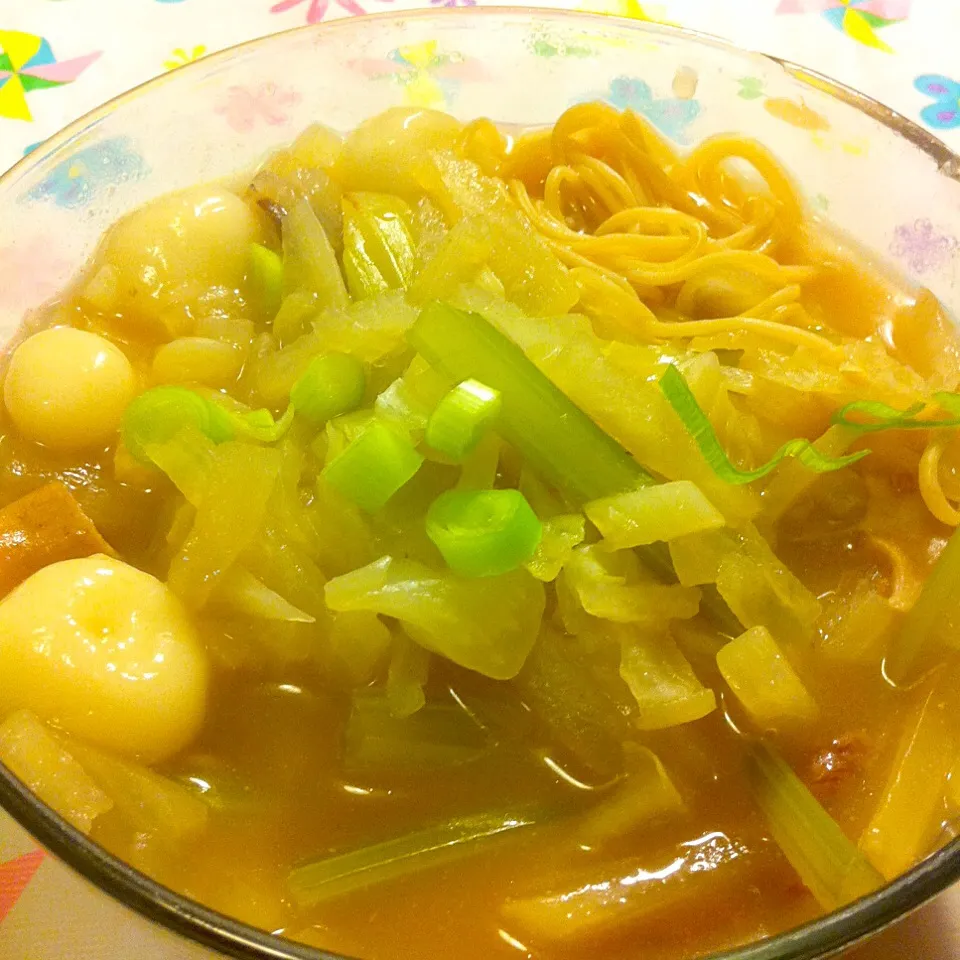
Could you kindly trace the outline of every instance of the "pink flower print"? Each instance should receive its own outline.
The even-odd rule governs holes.
[[[330,0],[282,0],[270,7],[270,12],[276,14],[283,13],[308,1],[306,17],[306,23],[318,23],[326,17],[330,6]],[[349,15],[358,16],[364,15],[365,11],[355,0],[335,0],[333,1]]]
[[[915,274],[922,274],[945,266],[960,246],[960,241],[955,237],[937,232],[929,219],[918,219],[912,224],[904,224],[897,227],[894,232],[894,238],[889,248],[891,254],[905,262]]]
[[[56,247],[52,247],[50,238],[46,236],[35,236],[29,239],[16,238],[10,246],[0,247],[0,290],[4,290],[4,299],[19,309],[37,306],[55,294],[76,266],[68,259],[61,255]]]
[[[229,87],[222,103],[215,108],[215,112],[225,117],[228,124],[237,132],[246,133],[254,129],[260,121],[271,126],[282,125],[290,120],[287,109],[300,102],[301,96],[297,91],[281,88],[272,82],[265,82],[254,88],[237,85]]]

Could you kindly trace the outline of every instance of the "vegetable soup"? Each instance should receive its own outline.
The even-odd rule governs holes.
[[[84,273],[54,301],[27,317],[4,362],[0,475],[0,761],[77,828],[169,887],[267,931],[368,960],[399,958],[686,959],[779,932],[858,898],[902,873],[950,837],[960,804],[957,687],[960,467],[960,340],[939,302],[870,261],[809,212],[786,171],[761,144],[735,136],[712,137],[681,155],[639,116],[594,103],[571,107],[552,128],[508,136],[487,119],[464,124],[436,111],[391,109],[343,137],[318,124],[248,175],[159,198],[114,224]]]

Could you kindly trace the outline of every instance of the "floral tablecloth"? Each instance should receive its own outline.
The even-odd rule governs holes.
[[[13,164],[50,135],[99,104],[153,76],[252,37],[320,21],[413,7],[496,4],[499,0],[0,0],[0,172]],[[638,0],[553,0],[550,6],[667,22],[728,38],[739,45],[789,59],[815,69],[867,93],[924,126],[960,153],[960,5],[952,0],[669,0],[649,3]],[[144,936],[144,927],[44,853],[11,821],[0,813],[0,960],[130,960],[173,960],[209,956],[171,938]],[[851,954],[849,960],[957,960],[960,956],[960,893],[956,889],[910,920]],[[746,79],[740,97],[762,96]]]
[[[492,0],[0,0],[0,170],[7,168],[47,136],[100,103],[153,76],[243,40],[307,23],[412,7],[470,5]],[[666,21],[731,39],[739,45],[786,58],[814,68],[867,93],[931,130],[960,151],[960,5],[950,0],[665,0],[553,0],[548,6],[612,13],[635,18]]]

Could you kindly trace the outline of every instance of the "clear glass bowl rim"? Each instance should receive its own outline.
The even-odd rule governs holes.
[[[228,918],[166,888],[114,856],[72,826],[38,798],[0,762],[0,806],[50,852],[117,901],[172,932],[235,960],[348,960],[345,956],[301,945]],[[903,918],[960,879],[960,840],[959,836],[901,876],[870,895],[829,914],[772,937],[703,958],[699,960],[823,960]],[[684,28],[575,11],[516,6],[426,9],[388,12],[292,28],[238,44],[203,58],[202,64],[229,59],[237,50],[282,43],[287,34],[354,28],[360,20],[385,21],[464,18],[494,20],[499,16],[525,15],[541,21],[615,22],[619,28],[643,34],[681,38],[736,54],[753,53],[717,37]],[[930,157],[939,173],[960,182],[960,156],[912,120],[860,92],[808,68],[774,56],[759,53],[779,64],[795,79],[852,106],[892,130]],[[153,78],[113,98],[66,126],[0,176],[0,192],[23,171],[67,147],[74,138],[112,111],[199,64],[192,64]]]

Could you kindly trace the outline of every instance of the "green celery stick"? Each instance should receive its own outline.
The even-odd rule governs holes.
[[[409,341],[435,367],[456,384],[473,378],[501,393],[502,409],[497,429],[508,442],[519,448],[528,462],[538,473],[579,504],[656,482],[653,477],[570,400],[527,358],[523,351],[480,316],[436,302],[427,305],[408,334]]]
[[[899,630],[892,640],[885,663],[886,676],[896,684],[907,684],[939,662],[948,650],[954,650],[958,647],[957,635],[957,585],[960,581],[960,531],[956,531],[951,536],[929,575],[916,602],[904,618]]]
[[[766,743],[753,744],[748,757],[749,782],[757,802],[767,819],[772,836],[805,885],[825,910],[834,910],[882,886],[885,881],[785,762]]]
[[[311,906],[372,885],[394,880],[416,871],[472,855],[495,837],[525,829],[549,818],[552,814],[543,807],[530,807],[511,812],[498,811],[453,819],[389,840],[295,868],[288,877],[289,890],[300,906]]]
[[[425,306],[407,336],[410,342],[431,365],[454,383],[473,378],[500,392],[503,402],[496,430],[522,453],[526,462],[540,475],[578,505],[658,482],[619,443],[603,431],[540,371],[524,352],[480,315],[435,302]],[[654,543],[636,550],[651,571],[668,582],[676,580],[665,543]],[[704,592],[703,606],[721,630],[734,637],[743,630],[713,589]]]

